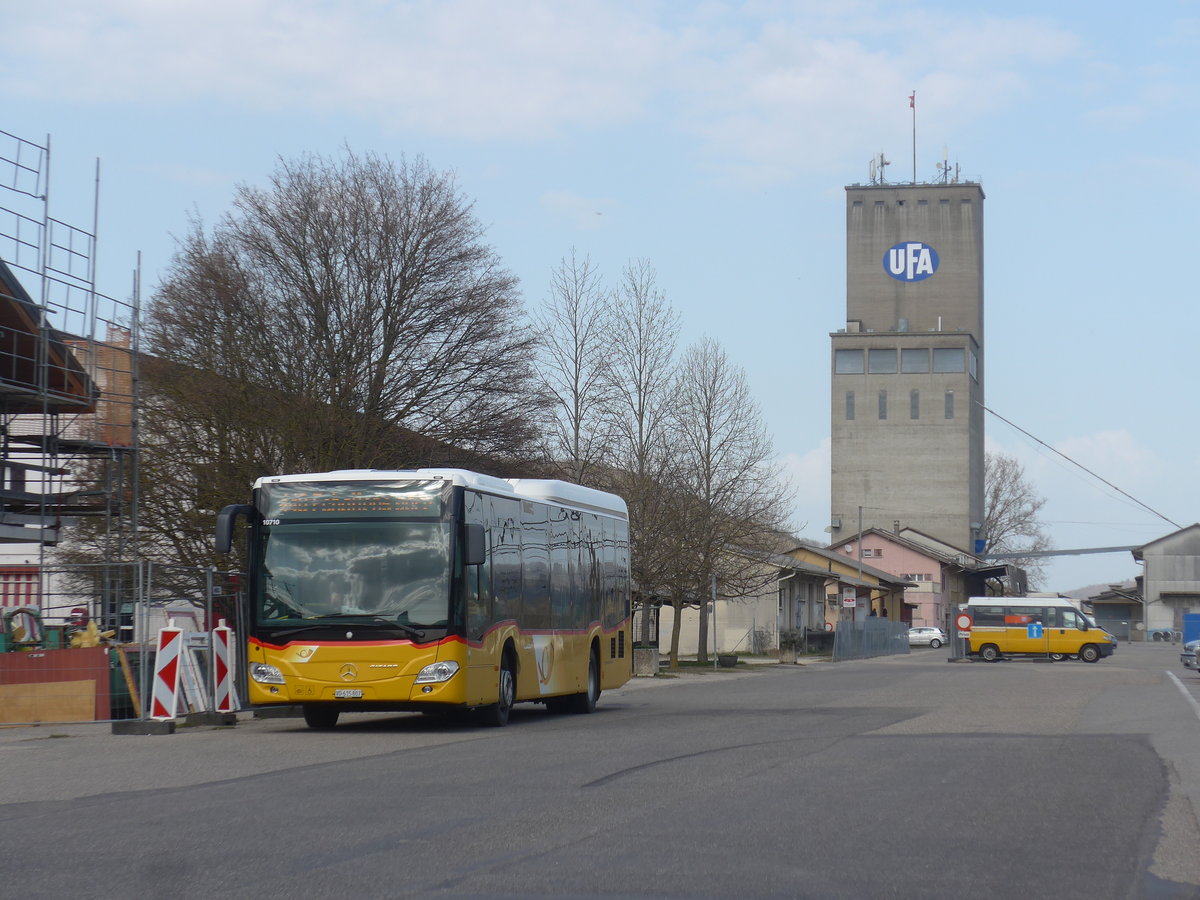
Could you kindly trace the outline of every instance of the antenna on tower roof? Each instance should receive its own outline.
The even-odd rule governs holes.
[[[947,184],[949,180],[948,147],[943,143],[942,154],[942,161],[937,163],[937,168],[941,174],[940,180],[942,184]]]

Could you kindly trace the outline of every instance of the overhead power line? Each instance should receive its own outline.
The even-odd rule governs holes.
[[[1133,496],[1065,454],[1046,443],[1028,431],[981,403],[981,407],[987,412],[999,419],[1088,474],[1132,501],[1147,511],[1169,523],[1177,529],[1183,527]]]

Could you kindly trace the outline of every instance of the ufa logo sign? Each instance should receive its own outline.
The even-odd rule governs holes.
[[[886,251],[883,258],[883,266],[886,272],[895,279],[907,282],[921,281],[931,276],[937,271],[939,264],[939,257],[933,246],[920,242],[901,242],[893,246]]]

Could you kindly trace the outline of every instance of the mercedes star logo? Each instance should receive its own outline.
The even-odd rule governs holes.
[[[352,681],[356,679],[358,672],[357,668],[354,664],[346,663],[340,669],[340,676],[343,681]]]

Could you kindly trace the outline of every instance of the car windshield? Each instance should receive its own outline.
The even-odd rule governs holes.
[[[443,627],[447,624],[449,603],[449,526],[441,522],[395,522],[377,521],[285,524],[262,528],[262,563],[257,594],[258,620],[275,624],[332,617],[359,617],[375,621],[381,618],[412,626]]]

